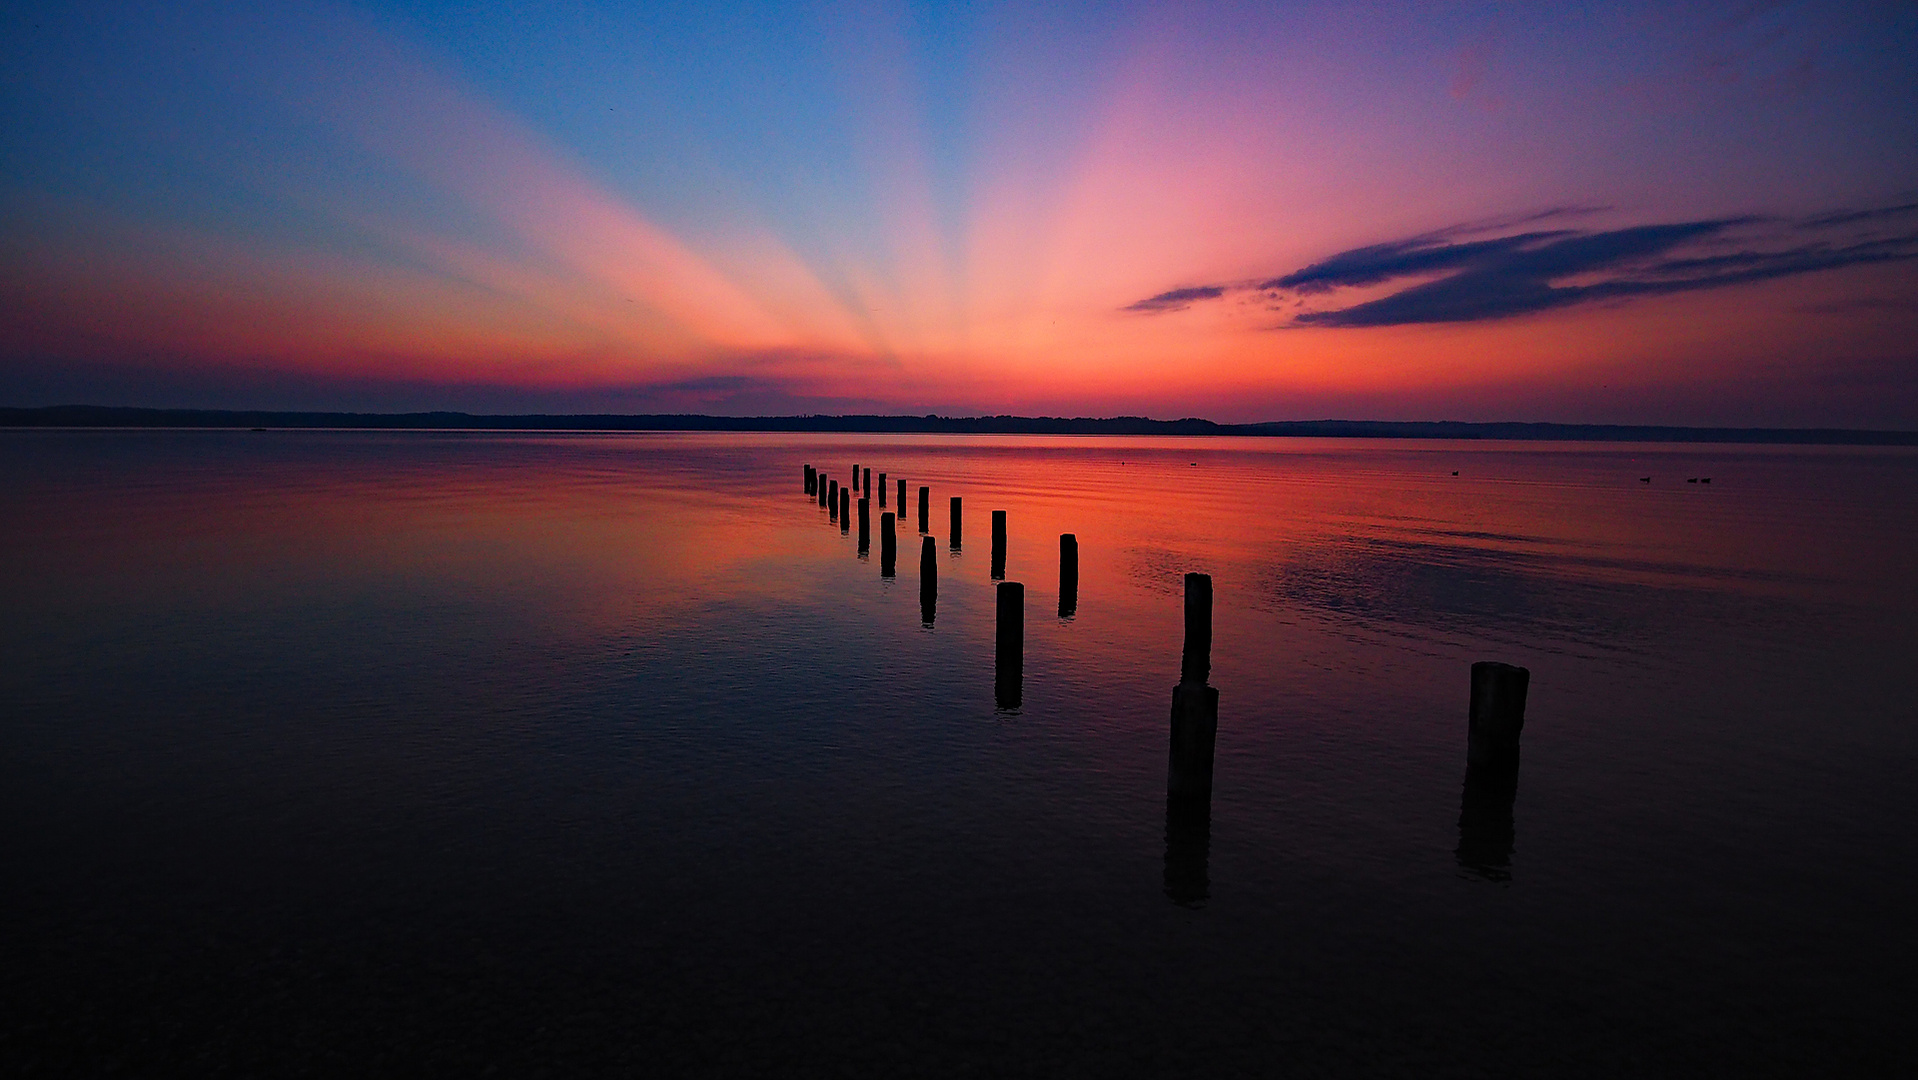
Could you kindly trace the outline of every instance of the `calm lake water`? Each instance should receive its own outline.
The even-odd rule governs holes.
[[[325,1073],[1028,1075],[1898,1073],[1916,1069],[1918,859],[1918,451],[1895,449],[1359,441],[285,432],[0,432],[1,735],[0,1070],[12,1075]],[[1213,575],[1220,720],[1210,828],[1167,827],[1165,761],[1187,570]],[[1460,834],[1469,664],[1485,658],[1529,666],[1532,683],[1510,839]],[[898,578],[865,557],[801,488],[805,462],[845,483],[854,464],[930,487],[940,575],[935,621],[921,619],[916,519],[902,527]],[[1026,583],[1023,701],[1016,711],[994,705],[990,511],[1009,511],[1009,578]],[[1058,535],[1081,545],[1077,613],[1058,617]],[[964,497],[964,547],[947,546],[947,498]]]

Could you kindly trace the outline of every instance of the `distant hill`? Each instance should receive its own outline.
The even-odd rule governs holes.
[[[1707,442],[1881,445],[1918,445],[1918,432],[1850,429],[1730,428],[1618,425],[1322,420],[1224,424],[1202,419],[1156,420],[1143,417],[1080,418],[999,416],[964,417],[877,415],[726,417],[689,414],[471,414],[458,412],[380,413],[156,409],[89,406],[54,406],[39,408],[0,408],[0,426],[88,428],[241,428],[773,432],[1328,437],[1557,441]]]

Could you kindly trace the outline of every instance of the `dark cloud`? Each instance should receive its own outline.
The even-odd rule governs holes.
[[[1287,325],[1343,328],[1482,321],[1544,311],[1582,303],[1710,289],[1849,266],[1918,259],[1918,230],[1885,231],[1918,210],[1918,204],[1828,213],[1804,219],[1729,217],[1601,230],[1554,229],[1464,240],[1488,230],[1481,226],[1465,226],[1341,252],[1287,274],[1243,286],[1277,301],[1322,297],[1346,289],[1397,287],[1386,295],[1333,307],[1310,305]],[[1175,290],[1132,305],[1128,311],[1169,312],[1223,295],[1224,288]],[[1513,225],[1563,213],[1553,211],[1510,220]]]
[[[1173,289],[1127,306],[1124,310],[1138,312],[1163,312],[1181,310],[1196,301],[1216,299],[1223,295],[1224,286],[1202,286]]]

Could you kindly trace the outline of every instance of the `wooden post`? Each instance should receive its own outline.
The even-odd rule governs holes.
[[[950,500],[950,514],[949,547],[956,551],[961,549],[962,526],[962,508],[961,497],[953,496]]]
[[[1482,773],[1489,779],[1511,773],[1514,777],[1519,763],[1519,745],[1529,684],[1529,669],[1497,662],[1477,662],[1471,666],[1470,699],[1468,718],[1468,770]]]
[[[869,498],[862,497],[858,501],[858,553],[863,555],[870,551],[870,527]]]
[[[1007,547],[1007,511],[995,509],[992,513],[992,543],[990,576],[995,580],[1003,579],[1006,571]]]
[[[878,490],[879,506],[882,510],[886,508],[887,504],[887,474],[882,472],[879,476]]]
[[[863,497],[867,498],[871,498],[872,478],[870,468],[864,469],[861,484]]]
[[[929,487],[921,485],[918,489],[918,531],[922,533],[929,532]]]
[[[1002,582],[997,586],[996,600],[995,700],[1000,708],[1017,708],[1021,704],[1023,667],[1023,612],[1024,586],[1018,582]]]
[[[1212,589],[1210,575],[1190,573],[1185,576],[1185,634],[1181,678],[1173,693],[1167,787],[1169,813],[1175,812],[1187,818],[1208,817],[1218,713],[1218,691],[1205,683],[1209,670]]]
[[[881,572],[883,577],[893,577],[895,572],[897,549],[894,513],[888,512],[881,513]],[[881,491],[885,490],[882,484]]]
[[[840,503],[839,516],[839,522],[842,534],[850,532],[851,516],[850,498],[851,488],[841,488],[839,494]]]
[[[829,492],[827,498],[827,506],[829,510],[829,520],[834,521],[838,520],[839,488],[837,480],[831,480]]]
[[[1078,578],[1078,547],[1075,534],[1060,535],[1059,590],[1059,617],[1064,618],[1072,617],[1076,610]]]
[[[1468,759],[1459,820],[1459,842],[1455,855],[1461,868],[1488,881],[1508,881],[1515,838],[1514,807],[1519,763],[1519,740],[1529,684],[1528,669],[1496,662],[1481,662],[1472,664],[1468,728]]]
[[[897,511],[902,516],[906,512],[907,506],[907,484],[905,479],[901,478],[897,480]]]
[[[816,476],[813,466],[807,463],[804,467],[804,491],[809,496],[813,495],[815,491]]]
[[[1184,617],[1185,635],[1181,669],[1181,683],[1205,684],[1209,677],[1209,655],[1212,642],[1212,584],[1210,576],[1205,574],[1187,573],[1184,580],[1185,588]]]
[[[920,566],[920,597],[922,612],[922,620],[927,626],[933,623],[936,609],[937,589],[937,565],[934,539],[928,535],[922,539]]]

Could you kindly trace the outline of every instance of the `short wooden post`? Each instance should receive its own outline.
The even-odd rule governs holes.
[[[804,465],[804,492],[811,497],[815,492],[816,476],[814,468],[809,464]]]
[[[851,523],[850,488],[841,488],[839,494],[840,501],[839,522],[842,534],[849,532]]]
[[[1529,669],[1499,662],[1478,662],[1471,666],[1470,699],[1468,718],[1468,771],[1481,773],[1488,779],[1516,773],[1519,761],[1519,745],[1529,684]]]
[[[927,536],[922,539],[920,566],[920,598],[923,622],[930,626],[933,622],[936,609],[937,593],[937,564],[934,538]]]
[[[907,484],[904,478],[897,479],[897,507],[898,513],[902,516],[906,512],[907,506]]]
[[[922,533],[929,532],[929,487],[921,485],[918,489],[918,531]]]
[[[881,514],[880,526],[881,546],[881,572],[883,577],[892,577],[895,573],[897,550],[894,514],[888,511]]]
[[[857,550],[862,556],[870,551],[870,527],[869,498],[862,497],[858,501],[858,543]]]
[[[829,510],[829,520],[838,521],[839,487],[837,480],[829,480],[830,487],[827,499],[827,506]]]
[[[1218,715],[1218,691],[1208,685],[1212,592],[1210,575],[1190,573],[1185,576],[1185,637],[1180,684],[1173,691],[1167,789],[1169,807],[1187,816],[1208,816]]]
[[[1075,533],[1060,535],[1059,580],[1059,617],[1066,618],[1073,616],[1076,610],[1078,579],[1078,547]]]
[[[1007,547],[1007,512],[1003,510],[993,510],[991,523],[992,542],[990,576],[995,580],[1003,579],[1006,571]]]
[[[954,496],[950,498],[950,513],[949,546],[954,551],[961,549],[962,526],[962,508],[961,497]]]
[[[1002,582],[997,585],[996,600],[995,698],[1000,708],[1017,708],[1021,704],[1023,667],[1023,614],[1024,586],[1018,582]]]
[[[871,498],[872,478],[870,468],[865,468],[863,472],[861,483],[863,497],[867,498]]]
[[[887,474],[883,472],[879,475],[878,491],[879,506],[883,511],[887,506]]]

